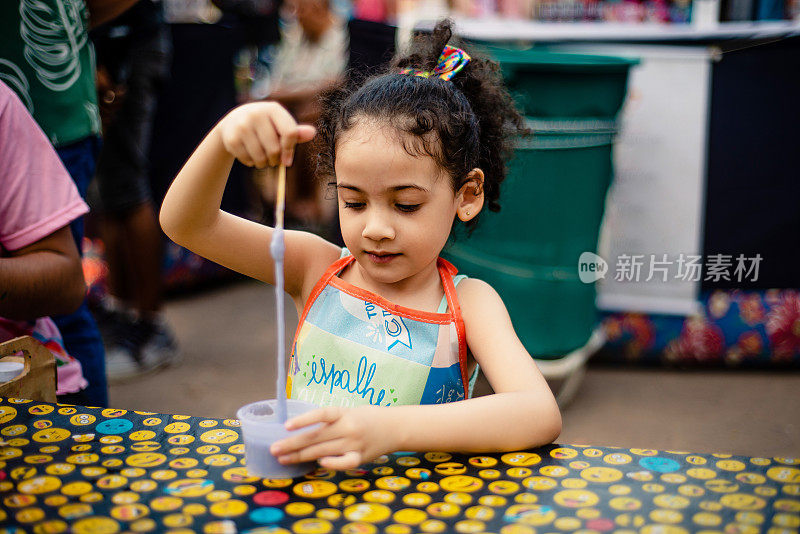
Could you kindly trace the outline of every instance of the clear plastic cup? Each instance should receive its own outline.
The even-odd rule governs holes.
[[[269,399],[245,405],[238,410],[237,417],[240,421],[245,447],[246,469],[250,475],[266,478],[293,478],[302,476],[314,470],[317,466],[315,461],[295,464],[283,465],[279,463],[276,457],[271,454],[269,449],[273,443],[293,434],[305,432],[315,427],[308,427],[289,432],[277,418],[277,399]],[[317,408],[315,404],[289,399],[287,403],[287,418],[292,418]]]

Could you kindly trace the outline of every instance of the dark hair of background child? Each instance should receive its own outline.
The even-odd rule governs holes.
[[[431,72],[437,64],[443,49],[452,36],[451,21],[438,22],[432,33],[416,35],[408,55],[396,57],[386,72],[349,86],[341,85],[322,94],[322,112],[318,124],[317,148],[318,157],[317,174],[321,179],[332,180],[335,175],[334,167],[337,140],[360,119],[376,120],[380,123],[389,124],[402,134],[400,139],[409,155],[430,155],[451,177],[454,190],[460,189],[472,169],[479,168],[485,173],[484,191],[486,204],[493,211],[499,211],[500,184],[506,176],[506,162],[511,154],[510,134],[525,132],[522,118],[503,84],[498,65],[494,62],[474,55],[460,43],[450,44],[466,50],[472,60],[449,81],[434,77],[428,78],[398,73],[400,69],[408,67]],[[467,223],[471,228],[477,220],[477,216]]]

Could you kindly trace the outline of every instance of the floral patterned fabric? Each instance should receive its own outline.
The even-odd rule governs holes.
[[[767,291],[717,290],[702,295],[703,310],[699,314],[686,317],[665,315],[649,315],[637,313],[613,313],[604,315],[602,324],[608,341],[596,358],[601,361],[652,364],[750,366],[796,366],[800,364],[800,289],[772,289]]]

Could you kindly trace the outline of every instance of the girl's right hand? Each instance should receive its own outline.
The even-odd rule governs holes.
[[[292,165],[295,144],[310,141],[316,133],[316,129],[310,125],[298,125],[286,109],[274,102],[254,102],[237,107],[227,114],[216,127],[225,150],[245,165],[263,168],[267,166],[276,166],[281,163],[287,166]]]

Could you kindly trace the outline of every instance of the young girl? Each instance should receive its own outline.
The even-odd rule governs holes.
[[[368,79],[358,90],[335,89],[325,97],[319,127],[320,169],[336,188],[344,250],[310,233],[286,231],[285,288],[294,300],[300,320],[292,349],[287,394],[324,407],[287,421],[289,430],[322,423],[318,428],[276,442],[271,450],[283,464],[313,460],[330,469],[349,469],[390,451],[458,450],[468,452],[520,450],[549,443],[560,434],[561,417],[549,387],[515,333],[505,307],[497,293],[481,280],[454,276],[457,269],[439,257],[454,224],[474,224],[483,206],[498,210],[499,185],[505,175],[505,128],[521,123],[494,64],[445,45],[451,36],[449,25],[441,22],[430,37],[417,39],[414,52],[398,61],[390,73]],[[249,166],[291,165],[294,145],[312,140],[317,132],[311,125],[298,125],[280,105],[263,101],[235,108],[212,129],[180,172],[165,197],[160,221],[169,238],[201,255],[260,280],[273,284],[273,261],[268,251],[273,229],[229,214],[218,208],[234,157]],[[496,393],[472,400],[470,383],[479,365]]]

